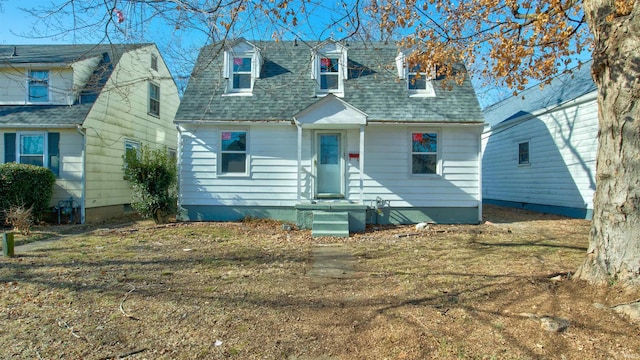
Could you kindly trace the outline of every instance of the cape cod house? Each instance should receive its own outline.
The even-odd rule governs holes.
[[[478,223],[481,219],[480,164],[480,136],[484,122],[476,96],[469,81],[448,88],[441,86],[443,79],[434,79],[431,72],[408,68],[405,54],[394,45],[379,43],[278,41],[256,42],[240,39],[203,47],[175,118],[179,133],[179,200],[184,220],[237,220],[246,217],[271,218],[293,222],[302,228],[312,228],[314,235],[348,236],[349,231],[363,231],[367,224],[402,224],[429,221],[440,223]]]
[[[568,73],[558,76],[542,89],[535,85],[519,94],[492,105],[484,110],[485,118],[490,125],[482,136],[484,150],[482,164],[483,200],[488,203],[568,216],[578,218],[591,219],[593,208],[593,199],[596,183],[595,175],[598,123],[597,90],[590,73],[591,61]]]
[[[123,156],[126,151],[139,148],[145,144],[151,147],[166,147],[176,152],[177,134],[173,120],[179,104],[177,88],[155,44],[106,45],[36,45],[0,46],[0,161],[34,164],[47,167],[53,171],[57,178],[51,204],[54,215],[63,216],[63,221],[81,222],[97,220],[122,214],[131,202],[131,194],[128,182],[123,179]]]

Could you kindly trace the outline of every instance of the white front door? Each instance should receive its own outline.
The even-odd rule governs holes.
[[[318,198],[344,198],[343,185],[343,171],[344,163],[342,147],[342,133],[337,133],[324,132],[317,134],[316,149],[316,194]]]

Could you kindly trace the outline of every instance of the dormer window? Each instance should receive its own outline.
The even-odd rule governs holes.
[[[338,90],[340,88],[339,83],[340,83],[339,70],[339,59],[336,57],[332,58],[326,57],[322,57],[320,60],[320,89],[326,91]]]
[[[241,39],[229,45],[224,54],[224,76],[228,81],[226,94],[251,94],[256,79],[260,77],[260,70],[262,61],[259,48],[250,43],[245,40]]]
[[[423,71],[420,67],[418,64],[408,71],[408,89],[411,91],[415,91],[426,90],[427,77],[427,73]]]
[[[49,70],[30,70],[29,73],[28,83],[29,87],[28,94],[29,102],[33,103],[40,102],[49,102]]]
[[[425,70],[423,65],[419,64],[410,65],[405,54],[401,51],[396,58],[396,62],[399,78],[402,80],[406,80],[408,95],[410,97],[434,97],[436,96],[432,81],[435,76],[435,68],[432,70]]]
[[[347,78],[347,48],[339,43],[332,40],[328,40],[312,50],[312,68],[311,77],[317,81],[317,94],[321,95],[331,93],[341,97],[344,93],[344,82]]]
[[[233,57],[232,76],[232,91],[250,91],[252,88],[252,57]]]

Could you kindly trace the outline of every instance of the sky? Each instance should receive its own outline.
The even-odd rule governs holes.
[[[56,14],[48,18],[47,22],[25,12],[21,9],[51,8],[53,3],[60,3],[60,0],[0,0],[0,23],[3,27],[0,31],[0,44],[6,45],[33,44],[63,44],[104,42],[104,23],[97,25],[77,23],[79,17]],[[169,25],[157,19],[146,23],[144,28],[135,20],[144,18],[148,15],[135,5],[122,5],[123,23],[118,23],[118,13],[112,14],[113,22],[109,33],[113,42],[155,42],[179,86],[184,85],[191,71],[199,50],[207,41],[208,36],[198,28],[186,26],[178,27]],[[306,40],[325,39],[331,37],[339,39],[346,34],[335,26],[330,25],[338,20],[335,15],[342,8],[333,8],[338,2],[327,0],[309,9],[306,15],[300,15],[300,25],[293,30],[289,28],[268,28],[248,21],[238,25],[238,29],[234,29],[248,39],[270,39],[275,33],[280,39],[291,40],[295,37]],[[481,106],[485,107],[512,94],[512,90],[502,87],[484,83],[476,78],[473,82]],[[95,14],[83,12],[86,17],[103,17],[105,13],[104,8],[99,8]],[[55,29],[61,27],[67,28],[80,27],[80,31],[59,33]]]

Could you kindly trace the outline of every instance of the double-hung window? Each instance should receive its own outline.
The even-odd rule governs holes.
[[[156,116],[160,116],[160,88],[157,84],[150,82],[149,85],[149,111],[148,109],[149,114]]]
[[[29,102],[35,103],[36,102],[49,102],[49,70],[29,70],[28,81],[28,94]]]
[[[253,91],[256,80],[260,77],[262,63],[261,50],[257,47],[243,39],[228,45],[223,56],[223,75],[227,82],[225,96],[251,96]]]
[[[411,132],[411,171],[413,175],[423,175],[438,174],[438,142],[439,140],[437,132]]]
[[[427,77],[427,73],[421,70],[420,65],[416,65],[411,69],[409,70],[408,77],[408,90],[413,91],[425,90],[426,88]]]
[[[334,91],[338,91],[340,88],[339,83],[340,85],[340,66],[338,57],[320,57],[320,90],[329,92]]]
[[[243,175],[247,174],[248,163],[247,144],[247,131],[239,130],[224,130],[220,132],[220,151],[219,170],[219,174],[226,175]]]
[[[344,96],[345,86],[345,82],[348,78],[348,60],[347,47],[333,40],[329,40],[320,44],[316,47],[312,49],[311,74],[311,78],[316,81],[316,94],[322,96],[331,93],[339,97]]]
[[[434,88],[431,80],[435,71],[429,72],[424,70],[420,64],[412,66],[414,67],[409,68],[407,75],[407,83],[408,91],[410,96],[423,97],[431,97],[435,96]]]
[[[14,162],[24,164],[47,167],[58,177],[60,171],[59,157],[59,145],[60,133],[54,132],[28,132],[4,133],[4,162]]]
[[[237,56],[233,56],[232,75],[232,87],[233,91],[240,92],[251,91],[252,87],[252,57]]]
[[[45,135],[42,133],[19,133],[19,163],[40,166],[45,166]]]
[[[530,164],[530,160],[529,141],[523,141],[525,142],[520,142],[518,145],[518,164],[521,165],[528,165]]]
[[[155,54],[151,54],[151,58],[150,65],[151,69],[155,71],[158,71],[158,58]]]

